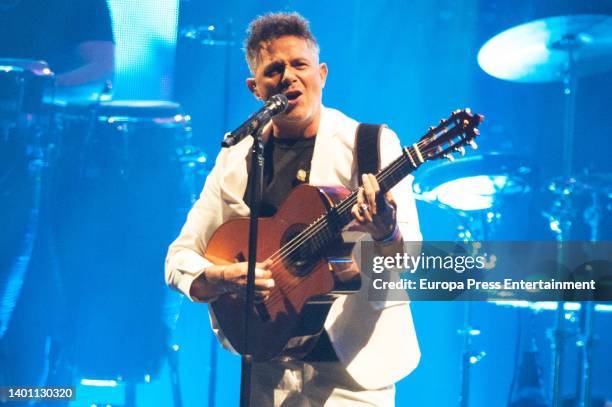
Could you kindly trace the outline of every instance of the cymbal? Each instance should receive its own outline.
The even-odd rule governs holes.
[[[484,71],[493,76],[501,79],[518,82],[548,82],[563,81],[570,67],[570,54],[573,62],[571,75],[583,76],[612,70],[612,15],[593,14],[591,15],[571,15],[546,18],[533,21],[511,28],[496,35],[484,44],[478,54],[478,63]]]

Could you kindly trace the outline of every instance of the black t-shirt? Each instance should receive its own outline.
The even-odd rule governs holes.
[[[308,177],[316,138],[286,139],[270,137],[264,149],[265,160],[262,199],[260,210],[260,216],[269,217],[275,214],[279,207],[284,201],[295,186],[308,181]],[[252,177],[249,177],[249,184],[245,193],[245,202],[250,206],[251,200],[249,194]]]
[[[41,60],[47,61],[51,69],[56,73],[62,73],[75,68],[81,63],[76,52],[76,45],[88,41],[113,41],[110,14],[105,0],[0,0],[0,58],[19,58]]]

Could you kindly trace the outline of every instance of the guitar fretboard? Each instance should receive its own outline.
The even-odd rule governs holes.
[[[313,256],[327,247],[337,239],[342,229],[353,220],[351,210],[353,206],[357,201],[358,190],[355,190],[334,207],[325,215],[315,221],[294,238],[289,244],[295,247],[297,257],[303,259]],[[403,154],[376,175],[377,180],[381,189],[381,193],[387,192],[403,179],[415,170],[422,162],[417,158],[421,156],[415,147],[407,147],[403,149]]]

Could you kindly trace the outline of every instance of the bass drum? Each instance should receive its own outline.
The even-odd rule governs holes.
[[[189,206],[189,192],[185,185],[187,167],[180,161],[190,136],[189,117],[183,114],[178,104],[156,101],[114,101],[86,108],[66,107],[60,110],[57,121],[61,136],[57,169],[54,177],[53,210],[53,224],[59,265],[66,297],[64,327],[67,356],[79,377],[141,379],[147,374],[155,374],[166,350],[168,331],[163,320],[164,297],[167,290],[164,283],[164,260],[167,249],[182,221],[185,208]]]

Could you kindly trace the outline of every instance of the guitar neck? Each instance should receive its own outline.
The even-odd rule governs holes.
[[[443,157],[451,158],[452,152],[457,151],[464,154],[464,144],[470,144],[473,148],[477,148],[473,140],[479,133],[477,127],[484,118],[482,115],[471,113],[469,109],[454,111],[449,118],[440,122],[437,127],[430,127],[427,133],[414,146],[403,148],[403,154],[376,175],[382,193],[387,192],[424,162]],[[338,237],[343,228],[353,220],[351,209],[357,201],[358,190],[356,190],[301,232],[290,242],[292,248],[287,253],[295,255],[298,251],[297,257],[303,259],[311,255],[315,255],[323,250]]]
[[[355,190],[334,207],[325,215],[320,218],[300,233],[308,243],[311,254],[318,252],[326,247],[335,240],[344,227],[348,225],[353,219],[351,211],[353,206],[357,201],[358,190]],[[403,179],[415,170],[423,161],[417,146],[410,147],[403,148],[403,154],[376,175],[377,180],[381,189],[381,193],[387,192]]]

